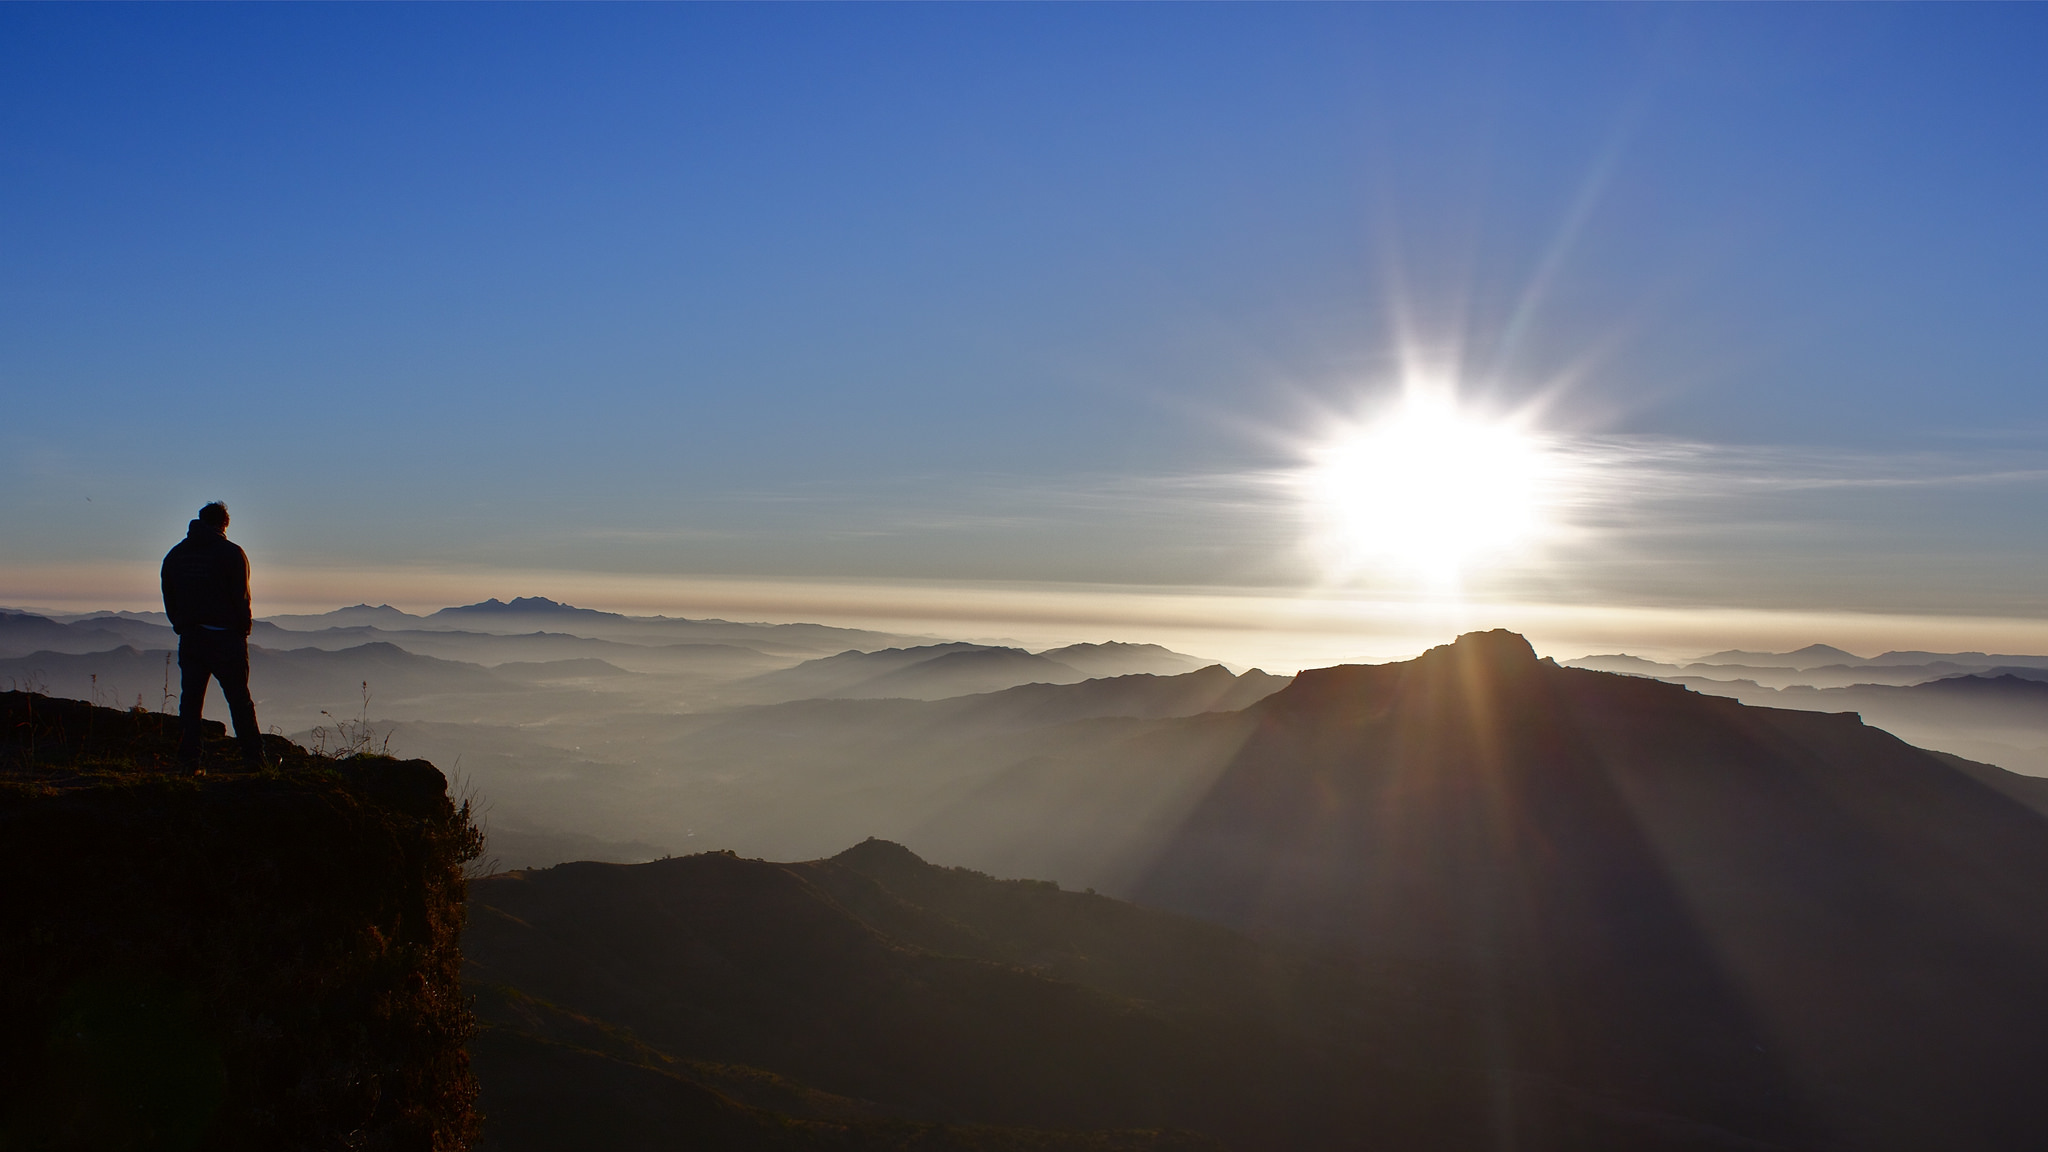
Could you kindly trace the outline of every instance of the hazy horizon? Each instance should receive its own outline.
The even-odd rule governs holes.
[[[620,598],[596,600],[499,587],[506,581],[497,577],[435,583],[455,593],[452,598],[395,601],[377,596],[350,602],[257,603],[257,617],[324,613],[359,604],[387,605],[420,617],[451,606],[531,595],[616,614],[867,628],[952,641],[1044,648],[1104,641],[1155,643],[1192,654],[1284,674],[1333,663],[1402,661],[1466,632],[1505,628],[1528,636],[1540,653],[1560,659],[1613,651],[1684,663],[1724,650],[1789,651],[1820,643],[1866,658],[1889,651],[2048,653],[2048,624],[2031,620],[1779,611],[1577,608],[1569,606],[1283,598],[1244,590],[1079,590],[1061,587],[809,584],[771,581],[723,581],[678,589],[675,582],[641,584]],[[60,613],[161,612],[145,600],[125,604],[89,595],[79,599],[0,603],[0,610]],[[488,585],[497,596],[458,591]],[[617,582],[597,589],[619,597]]]

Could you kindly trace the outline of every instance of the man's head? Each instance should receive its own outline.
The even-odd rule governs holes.
[[[200,509],[197,518],[201,524],[217,532],[224,532],[229,523],[229,514],[225,503],[216,501],[207,504]]]

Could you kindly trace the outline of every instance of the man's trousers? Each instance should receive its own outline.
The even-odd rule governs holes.
[[[178,656],[181,673],[180,717],[182,726],[179,759],[195,767],[201,755],[203,708],[210,678],[219,681],[245,761],[261,764],[262,743],[249,686],[249,662],[246,638],[234,632],[197,629],[180,637]]]

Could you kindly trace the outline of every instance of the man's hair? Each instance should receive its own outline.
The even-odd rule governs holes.
[[[223,502],[216,501],[207,504],[200,509],[197,518],[201,523],[214,528],[223,528],[229,523],[229,515],[227,507]]]

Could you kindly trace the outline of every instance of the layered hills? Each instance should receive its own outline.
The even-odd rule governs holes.
[[[1241,709],[1286,684],[1285,678],[1213,667],[1179,676],[1127,676],[1060,685],[1038,684],[940,700],[813,699],[685,717],[654,716],[615,720],[611,739],[633,742],[657,768],[612,774],[599,792],[579,777],[563,779],[528,804],[576,805],[599,813],[606,826],[650,838],[670,812],[688,821],[694,837],[788,859],[816,855],[873,834],[896,839],[926,852],[1000,873],[1047,876],[1075,885],[1119,890],[1192,805],[1249,728]]]
[[[870,834],[889,837],[929,856],[1003,875],[1036,875],[1123,894],[1252,729],[1236,713],[1284,682],[1256,671],[1237,677],[1210,662],[1150,645],[1107,642],[1038,649],[823,627],[626,616],[525,596],[416,615],[385,606],[259,621],[253,637],[254,687],[263,724],[316,744],[341,721],[390,739],[390,749],[453,766],[489,798],[501,863],[522,868],[581,858],[644,860],[713,845],[780,860],[822,856]],[[2001,654],[1892,652],[1869,658],[1818,646],[1790,654],[1731,650],[1685,665],[1614,655],[1576,663],[1662,679],[1772,707],[1855,712],[1911,743],[2022,771],[2048,773],[2048,709],[2000,677],[2048,677],[2043,658]],[[99,612],[62,617],[0,612],[0,682],[110,703],[175,708],[174,637],[155,614]]]
[[[1205,668],[1205,662],[1158,646],[1120,643],[1078,644],[1036,653],[1013,647],[956,642],[872,651],[851,650],[755,677],[736,685],[728,699],[761,703],[816,698],[893,699],[939,699],[1000,690],[1024,684],[1067,684],[1092,679],[1139,675],[1179,675]]]
[[[1472,634],[1406,663],[1313,670],[1241,711],[1160,718],[1153,738],[1181,730],[1180,763],[1197,748],[1221,749],[1130,885],[1139,903],[927,864],[900,846],[871,840],[831,858],[787,865],[714,853],[632,866],[580,864],[493,877],[475,889],[474,979],[504,990],[491,1027],[529,1047],[571,1042],[562,1017],[511,1007],[518,996],[645,1047],[612,1059],[700,1084],[770,1083],[800,1116],[864,1113],[920,1123],[1187,1130],[1241,1149],[2011,1149],[2048,1143],[2036,1089],[2048,1062],[2048,823],[2024,778],[1907,745],[1851,715],[1757,708],[1652,680],[1556,666],[1510,632]],[[574,1130],[582,1103],[523,1075],[520,1107],[548,1130]],[[903,707],[1019,710],[1005,695]]]
[[[2048,713],[2041,691],[2012,681],[2048,682],[2048,657],[1974,652],[1890,651],[1868,659],[1821,644],[1786,653],[1729,650],[1678,665],[1618,653],[1582,657],[1571,662],[1574,666],[1661,679],[1757,705],[1820,711],[1851,711],[1915,744],[1961,754],[2021,772],[2048,776]]]
[[[1285,682],[1256,671],[1237,678],[1226,668],[1154,645],[1095,642],[1036,652],[990,643],[904,643],[895,635],[823,627],[618,616],[533,597],[412,615],[385,606],[258,621],[251,638],[252,684],[261,721],[315,745],[342,726],[456,768],[491,800],[495,850],[504,866],[527,867],[580,858],[643,860],[709,842],[782,858],[824,854],[871,833],[910,838],[928,852],[981,844],[968,861],[1008,872],[1052,867],[1073,882],[1105,885],[1137,848],[1115,825],[1168,821],[1216,757],[1180,755],[1178,735],[1154,733],[1157,719],[1239,709]],[[174,710],[178,682],[171,630],[147,614],[93,613],[67,619],[0,613],[0,682],[98,702]],[[1076,826],[1055,808],[1076,805],[1098,814],[1092,856],[1052,851],[1046,821]],[[1167,790],[1132,785],[1148,774],[1173,783]]]
[[[1823,711],[1850,711],[1916,745],[1941,749],[1994,762],[2018,771],[2048,774],[2048,671],[2024,666],[1958,675],[1908,684],[1858,683],[1828,689],[1795,684],[1774,690],[1744,679],[1731,682],[1672,676],[1663,679],[1758,706]]]

